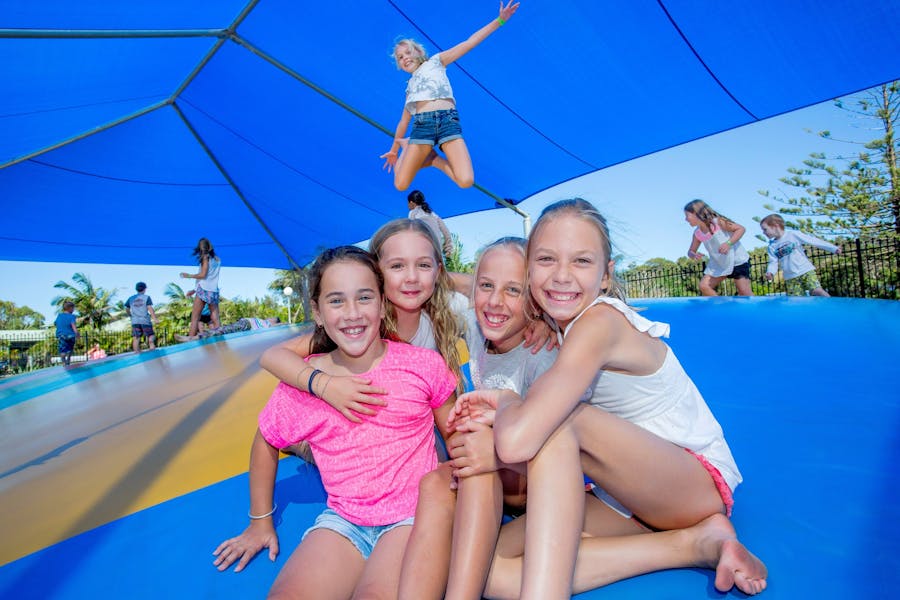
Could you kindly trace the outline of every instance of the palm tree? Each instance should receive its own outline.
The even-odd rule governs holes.
[[[73,283],[58,281],[53,287],[64,291],[64,295],[57,296],[51,302],[60,311],[65,301],[74,301],[76,311],[79,315],[78,325],[91,327],[98,330],[102,328],[104,324],[112,320],[112,314],[115,310],[114,299],[116,295],[116,290],[107,290],[101,287],[95,288],[89,278],[82,273],[75,273],[72,277]]]

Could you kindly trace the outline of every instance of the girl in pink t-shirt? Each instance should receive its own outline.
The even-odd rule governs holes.
[[[437,352],[384,339],[381,271],[372,256],[355,246],[342,246],[320,254],[310,271],[310,294],[316,327],[303,376],[313,394],[280,383],[259,417],[259,428],[252,444],[250,467],[250,524],[240,536],[224,541],[215,551],[218,570],[224,570],[237,561],[238,572],[265,546],[273,561],[279,550],[273,519],[273,492],[279,450],[306,439],[318,465],[328,497],[328,508],[318,517],[279,574],[270,593],[301,589],[311,597],[350,597],[357,588],[377,592],[378,597],[396,597],[401,563],[416,507],[419,478],[436,467],[434,424],[446,435],[446,419],[455,400],[456,378]],[[353,423],[318,397],[330,382],[324,371],[332,375],[361,376],[386,391],[383,404]],[[322,577],[323,573],[341,573],[341,577]]]

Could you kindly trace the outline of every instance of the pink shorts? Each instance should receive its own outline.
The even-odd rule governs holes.
[[[726,482],[718,469],[708,461],[705,457],[686,448],[684,450],[694,456],[708,472],[711,476],[725,506],[726,510],[726,516],[731,516],[734,503],[733,494],[731,489]]]

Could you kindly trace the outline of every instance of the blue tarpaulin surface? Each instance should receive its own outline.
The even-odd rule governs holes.
[[[461,0],[449,5],[400,0],[344,3],[285,0],[161,0],[151,3],[7,1],[0,7],[0,181],[0,260],[184,264],[197,238],[208,236],[231,266],[287,268],[308,263],[322,247],[365,240],[387,219],[404,215],[405,193],[396,191],[378,156],[387,150],[402,109],[406,75],[395,68],[390,56],[393,40],[400,35],[421,39],[430,53],[454,46],[497,15],[497,3]],[[887,0],[864,3],[761,0],[590,2],[554,0],[526,0],[509,23],[448,69],[476,173],[476,188],[461,190],[435,169],[426,169],[414,182],[443,217],[494,208],[496,198],[522,199],[568,179],[659,150],[900,78],[900,4]]]

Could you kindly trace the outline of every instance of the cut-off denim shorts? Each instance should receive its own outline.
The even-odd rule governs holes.
[[[453,140],[462,138],[462,132],[457,109],[448,109],[420,113],[413,115],[413,125],[409,140],[409,144],[427,145],[440,147],[445,143]]]
[[[317,518],[313,525],[303,534],[303,538],[316,529],[327,529],[333,531],[346,538],[356,547],[363,557],[367,560],[381,536],[395,528],[402,526],[412,525],[414,521],[413,517],[391,524],[379,526],[361,526],[350,522],[330,508],[326,508]]]

